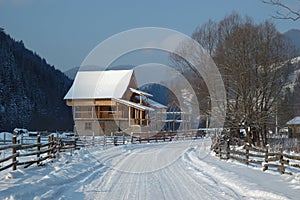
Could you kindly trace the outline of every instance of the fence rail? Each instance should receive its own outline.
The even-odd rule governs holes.
[[[130,136],[123,134],[108,136],[86,136],[66,138],[62,138],[54,137],[54,135],[49,136],[47,141],[38,134],[34,141],[31,137],[31,144],[21,142],[26,140],[26,137],[18,141],[15,135],[13,137],[9,144],[5,145],[4,146],[0,145],[0,156],[2,151],[4,157],[0,159],[0,171],[5,170],[12,167],[12,170],[16,170],[17,166],[24,165],[24,169],[34,164],[41,165],[43,160],[52,159],[56,158],[56,153],[71,150],[72,155],[72,149],[79,149],[84,146],[94,146],[123,145],[129,143],[138,143],[156,141],[154,142],[163,141],[183,140],[188,139],[196,139],[204,136],[202,131],[196,130],[188,130],[190,131],[172,132],[162,132],[153,134],[147,133],[148,134],[143,133],[135,135]]]
[[[1,163],[0,171],[2,171],[12,167],[12,170],[16,170],[17,166],[24,165],[24,169],[34,164],[40,165],[42,161],[49,159],[56,158],[55,154],[60,151],[76,147],[76,142],[77,141],[73,140],[73,145],[71,146],[62,145],[61,140],[52,136],[48,137],[48,143],[41,143],[41,138],[39,134],[36,138],[36,144],[17,144],[16,136],[13,136],[11,143],[13,143],[8,145],[0,146],[0,150],[8,154],[11,150],[11,154],[5,157],[0,159],[0,165]],[[28,157],[30,156],[35,156],[37,158],[23,161],[21,161],[21,157]],[[11,162],[8,161],[11,160]]]
[[[292,174],[293,171],[300,172],[300,155],[291,155],[283,152],[282,147],[279,152],[270,152],[268,148],[261,149],[256,147],[251,146],[247,144],[237,149],[235,146],[230,146],[230,142],[229,140],[223,144],[219,144],[214,147],[214,150],[217,156],[221,159],[227,160],[229,159],[236,160],[243,163],[247,165],[254,164],[262,166],[263,171],[269,170],[270,168],[274,168],[278,170],[282,174]]]

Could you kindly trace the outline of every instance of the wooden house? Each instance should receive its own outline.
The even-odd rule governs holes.
[[[297,138],[295,137],[300,138],[300,116],[298,116],[294,118],[286,123],[288,127],[289,138],[290,137],[295,138]]]
[[[108,71],[79,71],[76,76],[72,86],[64,98],[68,106],[72,106],[74,119],[76,130],[79,135],[109,135],[121,131],[129,133],[138,133],[152,131],[158,131],[161,126],[161,120],[159,120],[159,113],[165,111],[166,107],[163,105],[150,99],[152,95],[137,89],[137,84],[135,74],[133,70],[110,70]]]

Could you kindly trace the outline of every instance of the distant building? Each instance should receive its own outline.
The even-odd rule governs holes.
[[[286,123],[288,127],[289,137],[295,138],[296,137],[300,138],[300,116],[298,116],[294,118]]]
[[[121,131],[129,133],[137,133],[151,131],[160,131],[162,122],[160,113],[165,112],[166,106],[163,105],[150,99],[152,95],[142,91],[137,90],[137,86],[135,74],[133,70],[110,70],[108,71],[79,71],[76,76],[72,86],[64,98],[68,106],[72,106],[73,110],[73,114],[76,130],[79,135],[109,135]]]

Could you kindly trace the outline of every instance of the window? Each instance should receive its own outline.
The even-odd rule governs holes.
[[[90,122],[86,122],[85,125],[85,130],[92,130],[92,123]]]
[[[74,112],[75,118],[80,118],[80,107],[76,106],[74,109]]]
[[[93,107],[91,106],[76,106],[74,109],[75,114],[75,118],[92,118],[93,114]]]

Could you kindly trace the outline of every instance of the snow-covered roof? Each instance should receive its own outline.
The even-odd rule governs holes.
[[[165,109],[168,107],[155,101],[149,98],[148,101],[149,106],[153,108],[160,109]],[[143,103],[147,102],[146,101],[146,97],[144,95],[142,98]],[[137,100],[138,100],[141,98],[138,96],[133,97]]]
[[[294,118],[286,123],[288,125],[300,125],[300,116],[298,116]]]
[[[12,131],[15,133],[26,133],[29,131],[27,129],[21,128],[16,128]]]
[[[134,73],[133,70],[110,70],[108,71],[79,71],[76,76],[72,86],[64,98],[65,100],[70,99],[94,99],[115,98],[122,98],[128,87],[130,83],[132,77]]]
[[[150,94],[136,89],[132,88],[129,89],[134,93],[145,96],[152,97],[154,96]]]
[[[145,106],[129,101],[121,99],[113,99],[114,101],[127,105],[143,110],[154,111],[154,109],[149,107]]]

